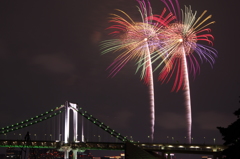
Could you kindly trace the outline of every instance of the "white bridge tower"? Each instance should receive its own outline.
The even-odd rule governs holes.
[[[73,159],[77,159],[77,154],[78,150],[75,150],[71,148],[69,144],[70,126],[70,110],[74,111],[73,112],[73,141],[74,143],[78,143],[79,142],[78,139],[78,108],[77,104],[66,101],[64,106],[62,107],[65,107],[65,118],[64,131],[64,135],[63,144],[60,149],[62,151],[64,151],[64,159],[69,159],[69,152],[72,151],[73,153]],[[83,125],[83,121],[82,122],[82,142],[84,142]],[[82,119],[83,120],[83,117]]]

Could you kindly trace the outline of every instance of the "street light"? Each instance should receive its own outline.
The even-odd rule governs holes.
[[[99,136],[98,134],[99,141],[100,143],[101,139],[100,134]]]
[[[150,136],[148,136],[148,140],[150,143]]]
[[[133,142],[133,138],[134,137],[130,136],[130,141]]]

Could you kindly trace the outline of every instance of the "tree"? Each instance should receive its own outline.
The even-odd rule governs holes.
[[[240,107],[238,110],[234,112],[234,116],[235,114],[237,116],[237,120],[231,124],[226,128],[221,127],[217,127],[222,135],[223,136],[224,144],[224,145],[228,147],[223,151],[223,155],[227,156],[226,157],[226,159],[240,159]]]

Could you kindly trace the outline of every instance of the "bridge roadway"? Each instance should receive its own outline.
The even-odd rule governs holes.
[[[63,144],[62,142],[54,141],[34,141],[14,140],[0,140],[0,147],[7,147],[28,148],[42,148],[57,149],[60,151],[64,151],[65,149],[81,151],[88,150],[120,150],[124,151],[125,149],[125,143],[109,142],[81,142],[77,143]],[[175,153],[196,154],[201,154],[212,155],[221,153],[226,147],[222,145],[218,145],[196,144],[184,144],[176,143],[172,144],[164,143],[158,144],[160,143],[131,143],[134,145],[145,150],[150,151],[156,151],[166,153]]]

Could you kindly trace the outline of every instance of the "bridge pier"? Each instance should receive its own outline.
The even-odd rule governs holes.
[[[70,150],[65,150],[64,153],[64,159],[69,159],[69,154]]]
[[[77,159],[77,154],[78,150],[76,149],[71,151],[73,152],[73,159]]]

